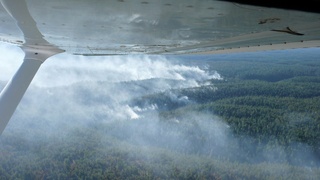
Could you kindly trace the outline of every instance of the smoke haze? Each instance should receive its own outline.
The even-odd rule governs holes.
[[[152,104],[146,107],[132,106],[129,103],[132,99],[154,93],[162,92],[166,92],[172,101],[180,102],[185,104],[190,103],[187,96],[179,97],[170,91],[166,91],[172,89],[196,87],[203,85],[207,80],[214,79],[222,79],[216,71],[208,72],[196,66],[191,66],[169,62],[164,56],[124,56],[102,57],[92,57],[72,56],[65,54],[61,54],[50,58],[43,64],[17,109],[7,128],[7,132],[17,131],[26,132],[26,137],[38,131],[42,131],[48,134],[52,133],[56,134],[60,134],[67,129],[96,122],[105,122],[127,120],[136,120],[150,114],[151,110],[155,115],[157,111],[157,104]],[[2,75],[12,74],[19,65],[19,59],[23,59],[23,54],[17,49],[7,47],[0,50],[4,49],[8,55],[3,61],[7,61],[3,67]],[[2,76],[2,81],[6,81],[10,77]],[[156,116],[149,119],[157,119]],[[16,53],[16,57],[11,55]]]
[[[50,58],[43,64],[10,121],[1,138],[19,137],[21,141],[28,145],[31,154],[30,158],[37,159],[37,153],[33,152],[39,147],[47,148],[51,145],[57,145],[66,142],[72,144],[81,141],[83,132],[96,136],[103,148],[109,148],[109,144],[104,144],[105,140],[111,137],[122,142],[147,149],[145,156],[152,160],[154,147],[181,153],[199,155],[210,158],[251,163],[263,163],[266,158],[269,163],[288,163],[289,158],[285,156],[286,148],[279,145],[271,149],[265,149],[258,154],[249,154],[256,147],[252,144],[243,142],[250,141],[250,137],[235,137],[229,125],[217,116],[210,113],[188,110],[188,105],[197,103],[185,94],[177,93],[176,89],[203,87],[208,87],[213,91],[217,90],[212,80],[223,80],[222,75],[204,65],[200,67],[194,64],[181,61],[179,57],[175,57],[155,56],[127,56],[93,57],[72,56],[67,54],[61,54]],[[0,67],[2,87],[18,67],[23,56],[19,50],[6,47],[0,47],[8,56],[0,58],[4,65]],[[163,110],[176,110],[165,103],[147,101],[155,94],[159,95],[178,107],[186,107],[179,115],[179,111],[173,116],[163,114]],[[304,144],[293,142],[290,146],[298,148],[294,155],[301,156],[306,161],[314,159],[310,147]],[[252,162],[244,157],[249,155],[255,158]],[[120,142],[120,149],[128,149],[127,145],[122,147]],[[70,164],[80,159],[72,159]],[[287,173],[294,171],[288,168]],[[302,162],[292,162],[297,165]],[[22,150],[28,152],[28,149]]]

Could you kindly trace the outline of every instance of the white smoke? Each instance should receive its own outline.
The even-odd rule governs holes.
[[[112,119],[138,119],[142,117],[145,112],[158,110],[157,104],[152,104],[146,107],[141,107],[137,106],[131,107],[128,103],[130,99],[144,95],[159,92],[163,92],[170,89],[180,88],[197,87],[201,85],[207,85],[207,80],[214,79],[221,79],[220,75],[216,72],[209,72],[197,66],[193,66],[175,63],[163,56],[145,56],[141,55],[129,56],[112,56],[94,57],[76,56],[64,53],[51,57],[43,63],[31,84],[29,89],[17,110],[9,125],[29,123],[28,121],[22,122],[18,122],[25,117],[30,117],[27,119],[36,119],[40,117],[53,126],[60,126],[59,121],[64,127],[68,123],[60,119],[73,119],[73,121],[81,120],[80,124],[93,119],[102,119],[108,122]],[[1,45],[0,51],[6,56],[1,57],[0,75],[0,80],[6,81],[11,78],[22,62],[23,54],[21,50],[17,47],[6,45]],[[189,103],[188,97],[177,95],[172,92],[166,92],[172,101],[185,104]]]
[[[13,135],[29,142],[30,146],[41,141],[53,142],[51,140],[59,136],[64,141],[69,138],[68,133],[75,129],[85,131],[92,127],[102,126],[96,129],[104,132],[103,136],[112,136],[116,138],[122,138],[133,144],[145,146],[159,146],[188,153],[205,154],[209,157],[229,157],[236,160],[238,155],[248,153],[239,150],[239,141],[232,136],[232,131],[222,120],[209,114],[190,111],[181,115],[165,119],[169,126],[161,121],[157,113],[160,107],[155,103],[147,104],[146,106],[130,105],[129,101],[134,98],[162,91],[172,102],[187,104],[191,102],[188,96],[174,93],[171,89],[203,86],[210,85],[208,79],[222,79],[219,74],[197,66],[178,64],[162,56],[128,56],[94,57],[73,56],[66,54],[60,54],[49,59],[43,64],[10,122],[3,135]],[[23,55],[18,49],[0,47],[4,55],[1,59],[0,74],[1,81],[8,81],[21,63]],[[261,155],[273,162],[287,162],[278,158],[286,151],[280,146],[263,151]],[[303,154],[303,149],[295,154]],[[144,156],[153,156],[152,152]],[[298,144],[293,144],[293,146],[305,146]],[[214,85],[208,88],[215,90]],[[304,153],[305,157],[311,153]],[[109,124],[116,126],[103,126]]]
[[[33,84],[43,87],[51,87],[56,86],[69,85],[73,83],[89,81],[97,81],[119,82],[143,80],[157,78],[177,80],[181,80],[186,82],[191,86],[199,86],[198,81],[203,81],[209,79],[222,79],[218,73],[210,74],[198,67],[172,64],[164,56],[122,56],[100,57],[93,57],[73,56],[66,54],[62,54],[51,58],[46,62],[42,66],[34,80]]]
[[[180,88],[195,87],[199,86],[207,80],[212,79],[221,79],[220,75],[216,72],[210,73],[196,66],[190,66],[173,63],[163,56],[117,56],[93,57],[75,56],[64,53],[49,58],[40,68],[37,74],[32,82],[25,99],[30,98],[27,103],[33,103],[25,113],[30,115],[35,114],[44,117],[54,117],[58,116],[47,112],[44,114],[36,108],[41,103],[38,98],[32,99],[36,97],[54,98],[55,104],[61,107],[67,106],[68,112],[63,114],[68,117],[84,117],[89,116],[88,119],[92,118],[90,115],[97,113],[101,116],[108,117],[113,117],[117,119],[137,119],[140,117],[137,113],[142,111],[141,107],[131,107],[127,104],[122,102],[127,101],[134,97],[142,95],[146,93],[159,92],[174,88]],[[0,52],[6,56],[1,57],[2,66],[0,66],[1,80],[6,81],[11,78],[22,62],[23,57],[23,53],[18,47],[6,45],[1,45]],[[76,99],[81,99],[87,95],[77,91],[79,84],[84,91],[91,96],[98,98],[102,96],[108,97],[108,104],[90,106],[84,106],[78,103]],[[171,100],[187,103],[189,97],[178,97],[173,93],[169,93]],[[56,110],[60,108],[56,106],[52,107],[49,103],[42,102],[47,109]],[[59,91],[53,87],[68,87],[67,91]],[[100,86],[97,82],[107,82],[109,85]],[[37,95],[36,87],[46,89],[41,91]],[[157,105],[155,105],[148,110],[155,110]],[[66,102],[60,102],[60,98],[67,100]],[[174,83],[170,83],[166,80],[174,80]],[[23,104],[17,111],[22,111]],[[144,81],[138,84],[133,84],[140,81]],[[119,86],[120,81],[125,83]]]

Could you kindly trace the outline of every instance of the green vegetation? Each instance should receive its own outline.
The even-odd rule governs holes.
[[[213,81],[214,86],[209,86],[178,90],[176,93],[189,97],[190,101],[197,102],[185,107],[179,107],[172,111],[163,111],[164,120],[171,117],[177,117],[187,111],[208,112],[218,116],[229,125],[234,137],[236,137],[243,146],[238,148],[250,153],[244,155],[239,153],[238,157],[243,161],[259,163],[263,162],[270,161],[270,154],[266,158],[263,155],[266,149],[281,149],[279,150],[274,150],[272,161],[279,162],[284,162],[295,165],[304,166],[319,166],[320,158],[320,75],[319,62],[312,61],[294,61],[290,64],[289,62],[275,61],[266,62],[262,61],[235,61],[229,62],[215,61],[209,62],[211,67],[215,67],[224,73],[225,78],[224,81]],[[279,156],[286,156],[284,161],[281,157],[274,156],[276,153]]]
[[[196,60],[185,62],[194,65],[201,65],[205,62],[210,72],[216,70],[223,76],[224,80],[211,80],[212,84],[199,87],[180,89],[174,89],[164,92],[146,95],[135,99],[130,102],[130,106],[138,106],[142,108],[151,105],[157,105],[159,114],[152,111],[144,113],[139,120],[119,120],[104,122],[94,121],[83,126],[77,126],[68,132],[48,136],[38,137],[38,132],[25,132],[35,135],[27,136],[13,132],[5,132],[0,139],[0,179],[318,179],[320,175],[320,61],[316,59],[302,61],[293,59],[289,60],[277,59],[267,61],[254,59],[236,60],[213,60],[195,56]],[[181,97],[189,97],[187,101]],[[172,94],[179,100],[174,100]],[[90,99],[89,94],[86,98]]]
[[[61,138],[57,137],[49,140],[44,143],[38,143],[35,145],[28,145],[24,138],[12,137],[4,137],[1,143],[7,146],[0,149],[1,155],[0,178],[3,179],[249,179],[313,179],[320,176],[320,169],[313,167],[303,167],[293,166],[286,163],[266,163],[253,164],[233,162],[211,158],[206,156],[192,154],[180,153],[166,149],[147,146],[138,146],[106,135],[105,132],[90,127],[90,128],[74,131],[67,135],[73,138]]]

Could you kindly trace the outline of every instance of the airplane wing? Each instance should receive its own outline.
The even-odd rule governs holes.
[[[311,47],[320,47],[320,16],[316,0],[305,1],[301,6],[294,4],[297,2],[285,2],[284,8],[274,1],[238,1],[198,0],[101,0],[57,0],[53,1],[37,0],[1,0],[0,15],[0,41],[18,45],[25,53],[24,61],[14,76],[0,93],[0,134],[2,133],[29,85],[41,64],[50,56],[66,51],[73,54],[92,56],[136,54],[207,54],[292,48]]]
[[[57,0],[53,1],[33,0],[26,0],[27,7],[39,30],[45,40],[72,54],[90,55],[91,56],[125,54],[173,54],[196,53],[225,53],[233,51],[246,51],[272,49],[282,49],[320,46],[320,11],[315,1],[305,1],[304,6],[299,0],[299,3],[273,3],[278,1],[240,1],[233,2],[229,1],[201,0],[161,0],[110,0],[106,1],[96,0]],[[1,6],[0,13],[0,40],[22,46],[26,41],[22,33],[17,26],[15,21]],[[243,2],[247,4],[239,4]]]

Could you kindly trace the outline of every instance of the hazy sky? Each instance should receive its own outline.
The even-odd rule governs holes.
[[[213,78],[220,78],[218,74],[209,74],[198,67],[181,65],[182,64],[174,64],[169,61],[163,56],[146,56],[142,55],[128,56],[108,56],[96,57],[74,56],[66,53],[62,53],[49,58],[40,68],[31,85],[46,87],[50,87],[70,84],[81,81],[102,81],[117,82],[148,79],[155,78],[160,78],[191,81],[198,80],[203,80]],[[11,78],[21,64],[24,55],[20,48],[2,43],[0,46],[0,54],[2,55],[0,58],[0,81],[6,81]]]
[[[162,78],[180,80],[184,80],[189,83],[195,83],[191,86],[197,86],[196,81],[214,78],[220,78],[219,74],[210,74],[200,67],[181,64],[176,63],[170,60],[178,58],[167,58],[164,56],[149,56],[145,55],[125,56],[110,56],[94,57],[76,56],[65,53],[62,53],[49,58],[45,63],[43,63],[30,86],[51,87],[72,84],[72,83],[88,81],[101,81],[118,82],[156,78]],[[305,49],[300,49],[276,51],[257,52],[234,54],[214,55],[215,59],[231,59],[252,57],[258,59],[263,59],[286,58],[290,59],[295,58],[302,58],[305,56],[316,58],[319,56],[319,48],[307,48]],[[0,43],[0,81],[8,81],[14,74],[22,62],[24,54],[20,48],[16,46],[4,43]]]

